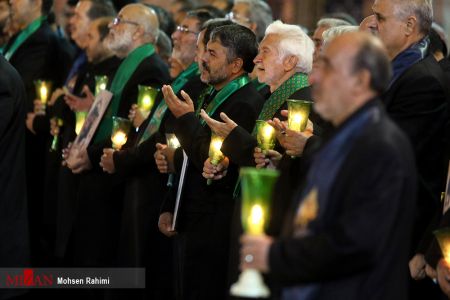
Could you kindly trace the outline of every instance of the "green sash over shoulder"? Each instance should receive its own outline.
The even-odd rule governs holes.
[[[290,96],[296,91],[309,86],[308,77],[305,73],[295,73],[279,87],[273,92],[269,98],[264,104],[262,109],[258,117],[259,120],[268,120],[273,118],[275,114],[283,105]],[[240,181],[238,178],[233,194],[234,198],[237,198],[240,192]],[[252,132],[252,136],[256,136],[256,124]]]
[[[247,74],[245,74],[233,80],[220,90],[205,110],[210,117],[224,101],[232,94],[250,82],[250,80]],[[204,126],[206,123],[204,119],[200,119],[201,124]],[[198,109],[200,109],[203,103],[199,103],[201,104]],[[210,91],[214,88],[211,87]]]
[[[28,25],[27,27],[20,32],[7,51],[4,55],[5,59],[9,61],[13,55],[22,44],[34,33],[42,26],[43,22],[47,19],[45,16],[41,16]]]
[[[264,104],[262,109],[258,117],[259,120],[268,120],[273,118],[275,114],[283,105],[290,96],[296,91],[309,86],[308,77],[305,73],[295,73],[279,87],[273,92],[269,98]],[[256,126],[255,126],[252,133],[254,136],[256,133]],[[302,100],[301,98],[297,100]]]
[[[146,140],[159,130],[162,120],[168,107],[163,98],[161,101],[158,106],[155,110],[139,142],[139,144]],[[176,95],[190,79],[195,76],[199,74],[198,64],[194,62],[188,68],[178,75],[171,85],[172,89]]]
[[[122,93],[125,86],[142,61],[154,54],[155,50],[154,46],[151,44],[145,44],[133,50],[120,65],[109,89],[113,96],[106,112],[101,121],[94,138],[94,143],[97,143],[110,137],[112,129],[112,117],[116,115],[119,107]]]

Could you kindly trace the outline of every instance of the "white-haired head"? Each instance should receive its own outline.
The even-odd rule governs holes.
[[[324,31],[322,35],[323,41],[323,47],[336,37],[343,34],[347,32],[352,32],[359,31],[359,26],[345,25],[347,26],[342,26],[332,27]]]
[[[308,73],[311,71],[312,67],[314,47],[314,43],[306,33],[297,25],[285,24],[278,20],[268,26],[265,33],[266,36],[271,34],[279,36],[279,43],[277,48],[281,58],[285,58],[288,55],[294,55],[299,59],[296,67],[298,72]]]

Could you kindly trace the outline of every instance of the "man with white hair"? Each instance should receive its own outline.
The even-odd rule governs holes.
[[[372,8],[375,16],[373,26],[386,47],[393,69],[393,77],[388,90],[383,96],[383,101],[390,116],[408,136],[413,147],[418,170],[419,180],[417,199],[418,208],[413,236],[413,249],[417,248],[418,244],[435,213],[440,210],[440,194],[444,189],[446,166],[443,161],[445,155],[444,150],[445,125],[448,121],[448,83],[443,72],[433,56],[428,54],[429,42],[427,35],[431,27],[433,16],[432,4],[431,0],[375,0]],[[411,275],[418,280],[415,270],[421,270],[425,268],[425,263],[423,259],[419,259],[420,263],[416,260],[412,261]],[[418,292],[413,292],[413,296],[418,296]],[[430,280],[429,285],[433,286]],[[418,251],[423,253],[423,249]]]
[[[110,79],[107,89],[113,93],[113,97],[107,109],[87,150],[82,152],[74,163],[69,165],[73,173],[81,173],[77,202],[79,207],[74,235],[75,255],[75,264],[79,266],[109,266],[116,253],[120,209],[119,205],[122,201],[123,185],[116,177],[103,172],[98,166],[104,148],[111,148],[112,116],[127,118],[130,106],[137,100],[138,85],[158,87],[170,80],[167,67],[155,52],[155,45],[159,24],[156,14],[152,9],[140,4],[131,4],[124,7],[110,25],[110,32],[105,41],[113,52],[123,60],[114,77]]]

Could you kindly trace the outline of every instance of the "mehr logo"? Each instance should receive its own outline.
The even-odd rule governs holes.
[[[24,269],[22,274],[13,275],[7,274],[6,279],[6,287],[19,287],[23,286],[36,287],[53,286],[53,275],[49,274],[50,275],[43,274],[35,275],[33,269]]]

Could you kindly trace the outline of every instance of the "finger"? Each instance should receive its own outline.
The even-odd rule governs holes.
[[[91,97],[93,98],[94,97],[93,93],[92,93],[87,85],[84,85],[83,87],[83,91],[87,97],[91,98]]]
[[[214,131],[216,132],[218,128],[218,122],[210,117],[209,117],[207,113],[202,109],[201,112],[201,116],[205,121],[210,128]]]
[[[281,115],[285,117],[288,117],[288,110],[281,110]]]
[[[186,102],[187,104],[188,102],[188,104],[193,106],[193,102],[190,96],[183,90],[181,91],[181,95]]]
[[[234,125],[236,123],[231,119],[223,112],[221,112],[220,115],[221,119],[226,123],[230,125]]]

